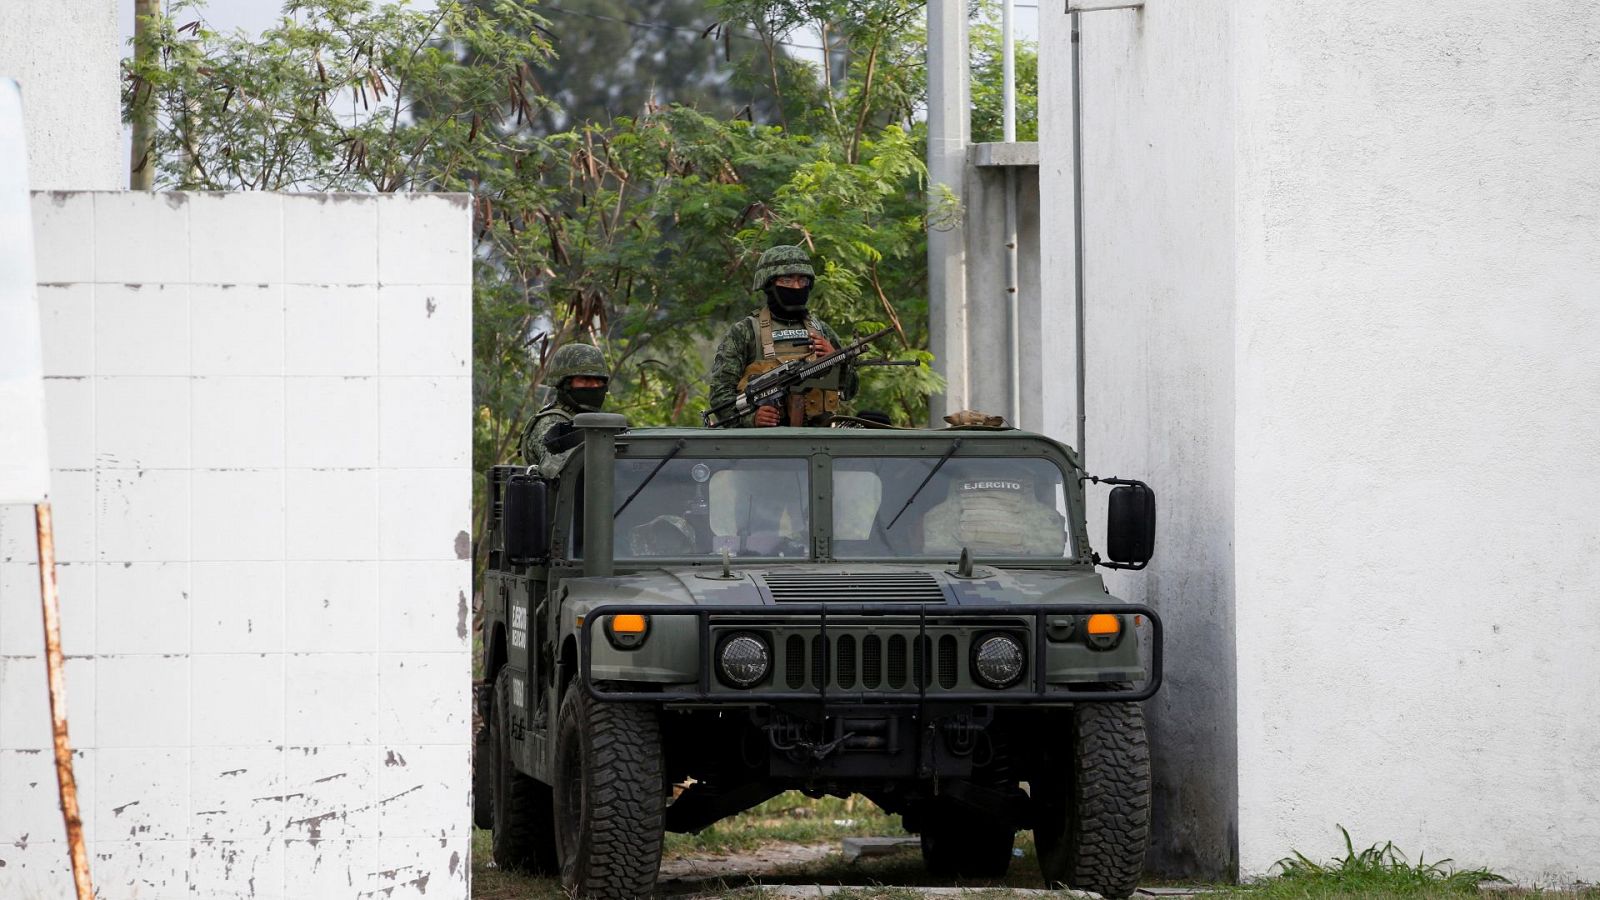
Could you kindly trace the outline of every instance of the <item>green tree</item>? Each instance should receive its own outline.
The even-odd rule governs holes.
[[[1003,140],[1003,49],[1002,30],[997,21],[996,3],[987,0],[978,7],[977,14],[969,32],[972,58],[971,77],[972,112],[971,130],[973,142],[997,142]],[[1021,141],[1038,141],[1038,47],[1035,41],[1017,40],[1014,47],[1014,66],[1016,99],[1016,140]]]
[[[774,115],[775,103],[767,86],[751,79],[734,80],[735,72],[761,64],[758,42],[742,32],[720,27],[703,0],[563,0],[540,7],[550,20],[549,39],[554,53],[533,60],[536,76],[552,103],[543,109],[532,125],[543,134],[552,134],[588,123],[608,123],[619,117],[634,117],[648,109],[676,105],[693,107],[717,118],[747,117],[760,122]]]
[[[580,338],[600,344],[614,367],[613,404],[637,424],[696,423],[704,402],[702,376],[712,342],[729,321],[757,305],[747,288],[753,261],[771,243],[796,241],[812,248],[823,274],[815,303],[845,336],[895,323],[901,340],[884,350],[900,358],[928,360],[922,130],[911,122],[922,91],[914,7],[887,1],[802,10],[748,3],[718,9],[722,27],[758,36],[763,64],[741,76],[772,87],[776,126],[672,105],[546,135],[536,123],[554,104],[540,92],[535,66],[550,55],[549,24],[528,2],[442,3],[434,12],[349,0],[290,0],[281,24],[256,38],[213,33],[181,3],[150,30],[156,51],[147,63],[128,62],[127,104],[151,103],[160,113],[155,146],[158,187],[178,189],[457,191],[472,193],[475,219],[474,328],[475,469],[480,473],[511,456],[520,426],[534,407],[545,360],[564,342]],[[859,404],[887,410],[902,421],[920,420],[937,379],[926,367],[874,370]],[[784,54],[782,41],[803,21],[801,14],[827,13],[845,80],[841,83]]]

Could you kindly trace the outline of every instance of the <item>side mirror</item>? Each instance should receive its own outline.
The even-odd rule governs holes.
[[[513,475],[507,481],[504,488],[502,527],[506,560],[515,565],[548,558],[551,537],[547,500],[548,485],[545,481],[530,475]]]
[[[1107,535],[1107,554],[1111,562],[1105,564],[1111,568],[1143,569],[1152,557],[1154,546],[1156,522],[1156,505],[1154,493],[1148,486],[1140,482],[1130,482],[1114,488],[1109,495]]]

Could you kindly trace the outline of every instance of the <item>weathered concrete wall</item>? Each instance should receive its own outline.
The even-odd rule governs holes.
[[[1360,844],[1391,840],[1410,854],[1488,866],[1522,881],[1600,880],[1599,724],[1590,699],[1600,685],[1600,633],[1596,455],[1600,442],[1586,412],[1600,405],[1593,348],[1600,340],[1600,183],[1593,97],[1600,95],[1600,7],[1575,1],[1517,8],[1476,0],[1450,7],[1365,1],[1338,7],[1296,0],[1204,1],[1083,17],[1089,466],[1150,479],[1164,500],[1156,566],[1114,584],[1155,602],[1170,619],[1172,680],[1152,709],[1159,777],[1157,868],[1218,870],[1228,847],[1231,721],[1237,721],[1238,862],[1243,875],[1260,874],[1293,848],[1316,857],[1342,851],[1341,823]],[[1044,246],[1070,238],[1070,190],[1052,160],[1070,163],[1068,19],[1043,17]],[[1047,256],[1046,285],[1071,273]]]
[[[1262,872],[1289,846],[1319,854],[1339,847],[1338,822],[1362,842],[1393,840],[1409,853],[1490,867],[1523,881],[1600,881],[1600,605],[1599,433],[1592,418],[1600,403],[1600,130],[1600,5],[1575,1],[1512,5],[1475,0],[1440,7],[1366,0],[1336,7],[1299,0],[1255,0],[1242,6],[1238,30],[1237,576],[1240,661],[1240,850],[1245,871]]]
[[[37,190],[105,190],[126,187],[127,171],[120,114],[120,60],[122,53],[118,33],[116,0],[18,0],[0,4],[0,77],[14,77],[21,85],[26,116],[31,186]]]
[[[470,321],[469,210],[458,196],[411,197],[76,193],[35,195],[34,202],[71,728],[95,882],[102,898],[190,896],[311,897],[364,895],[466,897],[469,853],[469,675]],[[8,506],[0,530],[0,897],[70,896],[49,744],[30,508]]]
[[[978,145],[971,155],[964,188],[966,253],[965,336],[965,391],[947,390],[947,411],[976,408],[1013,418],[1010,379],[1012,298],[1006,293],[1005,250],[1005,205],[1008,169],[1016,173],[1019,260],[1017,309],[1022,367],[1020,374],[1021,427],[1037,428],[1042,416],[1041,383],[1060,349],[1040,331],[1041,299],[1038,258],[1039,232],[1037,148],[1031,143]],[[1040,366],[1042,352],[1052,354],[1049,364]]]
[[[1180,876],[1229,874],[1233,864],[1235,777],[1233,602],[1233,198],[1228,35],[1231,3],[1207,1],[1153,4],[1144,12],[1097,12],[1083,17],[1085,151],[1086,461],[1092,472],[1144,479],[1156,489],[1162,511],[1155,558],[1149,570],[1107,576],[1114,594],[1155,606],[1167,622],[1167,683],[1147,707],[1155,765],[1153,870]],[[1041,120],[1046,287],[1059,296],[1059,319],[1071,320],[1073,268],[1070,17],[1049,15],[1041,18]],[[1056,377],[1065,385],[1074,384],[1070,328],[1065,328]],[[1104,490],[1092,493],[1091,535],[1103,532]],[[1068,420],[1057,437],[1074,442],[1076,425]]]

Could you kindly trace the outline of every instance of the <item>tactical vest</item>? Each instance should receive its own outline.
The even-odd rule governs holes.
[[[807,358],[811,355],[810,344],[812,331],[822,334],[821,324],[809,313],[804,324],[777,328],[770,309],[763,308],[751,318],[761,355],[746,367],[737,386],[742,391],[750,379],[791,360]],[[810,389],[802,395],[804,405],[803,422],[811,424],[836,412],[839,405],[839,392],[834,390]],[[785,410],[783,422],[787,425],[787,414]]]

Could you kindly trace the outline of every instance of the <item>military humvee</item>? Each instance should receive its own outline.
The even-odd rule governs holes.
[[[1042,436],[1011,429],[885,430],[853,429],[629,429],[620,415],[579,414],[571,439],[580,445],[553,481],[512,465],[491,471],[490,559],[483,587],[486,680],[480,684],[475,818],[493,831],[493,856],[499,866],[560,876],[567,889],[581,896],[631,898],[653,893],[664,831],[695,832],[791,788],[812,796],[862,794],[919,835],[928,869],[953,878],[997,877],[1007,871],[1016,830],[1033,829],[1045,881],[1122,897],[1135,889],[1148,841],[1150,770],[1140,701],[1154,694],[1161,681],[1161,624],[1154,611],[1109,597],[1094,566],[1143,568],[1154,536],[1154,497],[1143,483],[1088,477],[1071,449]],[[1106,562],[1089,547],[1084,512],[1084,482],[1112,482]]]

